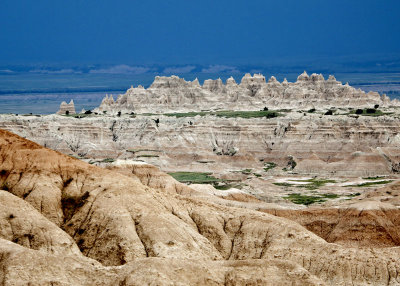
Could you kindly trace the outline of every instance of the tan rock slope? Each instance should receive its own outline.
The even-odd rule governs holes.
[[[368,107],[378,104],[382,106],[398,105],[398,101],[392,101],[387,97],[374,92],[365,93],[348,85],[344,85],[331,76],[326,80],[321,74],[314,74],[310,76],[305,72],[298,77],[296,82],[290,83],[286,80],[281,83],[277,81],[275,77],[271,77],[267,82],[264,76],[260,74],[246,74],[238,85],[231,76],[224,85],[221,79],[213,80],[206,80],[201,87],[197,79],[191,82],[175,76],[167,77],[161,77],[157,76],[151,86],[147,90],[141,86],[131,88],[123,95],[114,100],[112,96],[104,98],[101,105],[96,111],[119,112],[153,112],[157,113],[174,112],[180,112],[221,109],[226,110],[258,110],[264,106],[280,108],[349,107],[357,106]]]
[[[6,129],[40,144],[67,154],[91,158],[126,158],[145,161],[159,166],[165,171],[177,170],[212,171],[219,173],[223,170],[253,168],[262,168],[265,162],[274,162],[279,166],[272,171],[280,170],[287,165],[287,157],[292,155],[297,164],[295,170],[297,173],[346,176],[374,176],[400,172],[400,126],[398,115],[373,117],[363,116],[357,118],[344,115],[325,116],[320,114],[291,112],[277,118],[226,118],[207,115],[203,117],[178,118],[159,115],[153,116],[137,116],[133,118],[128,115],[116,116],[95,116],[84,118],[75,118],[53,115],[40,117],[30,116],[0,115],[0,128]],[[236,150],[234,154],[225,151]],[[159,124],[154,123],[159,118]]]
[[[3,285],[17,285],[30,283],[36,285],[141,285],[145,284],[162,285],[316,285],[398,285],[400,281],[400,251],[399,247],[383,248],[351,248],[329,243],[292,221],[259,212],[244,209],[221,206],[173,190],[165,191],[161,184],[155,184],[155,189],[144,185],[137,179],[112,170],[102,169],[47,149],[6,131],[0,130],[0,184],[3,190],[0,194],[2,208],[0,250],[0,280]]]
[[[361,202],[334,208],[313,208],[302,210],[266,210],[266,212],[295,221],[329,242],[342,244],[347,246],[378,247],[400,246],[400,209],[390,204],[381,203],[376,201],[365,201]]]

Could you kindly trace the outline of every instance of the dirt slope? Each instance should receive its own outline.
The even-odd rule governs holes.
[[[324,285],[364,285],[368,283],[375,285],[398,285],[400,281],[400,249],[396,247],[380,249],[367,249],[349,248],[327,242],[295,222],[264,213],[243,209],[221,206],[183,194],[151,188],[144,185],[136,179],[113,171],[99,168],[42,147],[6,131],[0,130],[0,185],[5,192],[0,193],[3,204],[12,207],[1,214],[2,236],[0,242],[0,281],[5,285],[16,285],[30,282],[35,285],[83,285],[104,284],[141,285],[145,284],[168,285],[172,284],[211,285]],[[3,230],[10,222],[9,212],[13,210],[12,203],[25,208],[23,214],[16,211],[12,220],[19,219],[19,236],[36,232],[24,227],[29,224],[44,231],[42,240],[32,244],[18,239]],[[61,238],[54,241],[52,233]],[[66,247],[65,253],[59,248]]]

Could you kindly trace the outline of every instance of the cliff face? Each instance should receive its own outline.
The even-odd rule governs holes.
[[[351,107],[356,108],[373,106],[377,104],[381,106],[398,105],[398,101],[392,101],[387,97],[374,92],[365,93],[348,85],[344,85],[332,76],[325,80],[322,75],[313,74],[309,76],[304,72],[293,84],[286,81],[279,83],[274,76],[267,81],[265,77],[259,74],[252,75],[246,74],[238,85],[232,77],[224,84],[221,79],[213,80],[206,80],[201,87],[197,79],[192,82],[182,79],[176,76],[166,77],[156,77],[152,85],[147,90],[141,86],[128,89],[126,93],[120,96],[115,100],[111,97],[106,96],[100,106],[96,111],[100,112],[105,111],[115,113],[119,111],[124,112],[152,112],[159,113],[224,109],[222,110],[258,110],[264,107],[275,108],[297,108],[308,109],[321,107],[325,108],[334,107]]]
[[[218,205],[184,194],[164,189],[165,178],[158,183],[145,185],[141,183],[145,171],[133,170],[130,175],[93,166],[45,148],[6,131],[0,130],[0,185],[1,224],[0,241],[0,278],[4,285],[19,285],[29,283],[40,285],[139,285],[148,284],[165,285],[178,284],[201,285],[247,285],[251,284],[270,285],[396,285],[400,283],[399,248],[351,248],[329,243],[292,221],[255,211]]]
[[[95,116],[78,119],[53,115],[40,117],[4,115],[0,116],[0,128],[7,129],[50,148],[66,153],[91,158],[128,158],[142,160],[161,166],[165,170],[191,170],[220,172],[226,169],[230,169],[262,167],[266,162],[275,162],[281,169],[287,165],[288,157],[292,156],[297,165],[294,170],[300,173],[333,174],[343,176],[361,176],[380,175],[398,172],[398,165],[400,161],[400,123],[394,116],[369,117],[363,116],[356,118],[343,115],[327,116],[315,114],[292,112],[277,118],[227,118],[207,115],[181,118],[162,116],[137,116],[133,118],[127,115],[119,117],[103,116]]]

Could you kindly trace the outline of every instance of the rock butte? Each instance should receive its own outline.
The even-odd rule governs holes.
[[[0,130],[1,191],[0,276],[4,285],[16,285],[29,283],[37,285],[141,285],[145,284],[160,285],[182,284],[199,285],[366,285],[398,285],[400,281],[400,247],[374,248],[361,248],[329,243],[293,221],[268,214],[244,208],[227,207],[212,200],[212,195],[207,195],[175,181],[167,175],[158,173],[145,165],[137,165],[130,170],[123,164],[117,164],[109,169],[103,169],[53,151],[6,131]],[[360,210],[359,203],[354,209]]]
[[[58,112],[57,110],[57,114],[63,115],[68,114],[76,114],[75,107],[73,100],[71,100],[68,104],[64,101],[60,104],[60,108]]]
[[[231,76],[224,85],[221,79],[213,80],[205,80],[202,87],[197,79],[191,82],[175,76],[167,77],[157,76],[152,84],[146,90],[143,86],[131,87],[124,95],[119,95],[116,100],[111,96],[106,96],[96,111],[101,112],[105,111],[115,113],[119,111],[124,112],[148,112],[152,113],[181,112],[222,109],[227,110],[258,110],[264,106],[276,108],[300,108],[305,109],[335,107],[370,107],[377,103],[381,106],[400,105],[396,99],[392,101],[385,95],[380,95],[374,91],[368,93],[337,81],[334,76],[330,76],[326,81],[321,74],[314,74],[310,76],[305,72],[298,77],[296,82],[292,83],[285,81],[279,83],[274,76],[267,81],[262,74],[246,74],[238,85]]]

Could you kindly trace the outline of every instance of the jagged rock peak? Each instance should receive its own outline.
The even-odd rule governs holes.
[[[315,82],[319,81],[323,81],[325,80],[322,74],[318,74],[314,73],[311,75],[311,81]]]
[[[208,90],[211,91],[219,91],[223,90],[224,86],[222,81],[219,77],[217,80],[213,80],[211,79],[205,80],[203,84],[203,88]]]
[[[254,74],[252,77],[250,73],[246,73],[244,77],[243,77],[241,81],[241,85],[247,86],[247,85],[256,83],[257,84],[261,84],[266,82],[265,77],[261,74]]]
[[[64,100],[60,105],[60,108],[58,112],[57,110],[57,114],[65,115],[66,114],[76,114],[74,103],[75,102],[71,99],[70,103],[66,103]]]
[[[287,85],[290,83],[287,81],[287,77],[286,79],[285,77],[282,83],[282,85]]]
[[[192,81],[192,85],[196,87],[200,87],[200,84],[198,79],[196,76],[195,80]]]
[[[237,84],[234,78],[232,76],[226,80],[226,85],[229,86],[237,85]]]
[[[335,77],[336,76],[330,75],[329,76],[328,81],[331,82],[336,82],[337,81]]]
[[[182,78],[178,78],[180,77],[173,75],[169,77],[163,76],[156,76],[153,82],[150,87],[151,88],[176,88],[186,86],[188,86],[189,83]]]
[[[277,77],[271,76],[269,80],[268,79],[268,83],[279,83],[277,79],[275,78]]]
[[[299,75],[297,79],[298,82],[301,81],[299,82],[303,81],[307,81],[309,80],[309,76],[305,70],[301,75]]]

